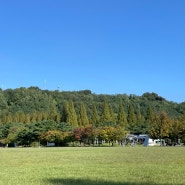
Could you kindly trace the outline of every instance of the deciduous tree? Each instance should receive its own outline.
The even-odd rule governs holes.
[[[170,119],[168,117],[166,112],[160,112],[158,115],[157,113],[154,119],[153,123],[149,132],[150,136],[153,138],[157,138],[161,139],[165,137],[168,137],[170,133],[172,125],[172,123]]]

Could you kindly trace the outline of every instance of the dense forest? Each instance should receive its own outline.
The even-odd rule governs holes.
[[[16,144],[21,146],[25,145],[29,146],[38,142],[44,145],[48,142],[53,142],[60,146],[78,142],[78,143],[89,144],[104,140],[105,141],[112,144],[116,141],[122,142],[125,138],[126,134],[149,134],[151,138],[165,138],[175,142],[179,139],[183,142],[185,142],[185,102],[179,103],[169,101],[155,93],[150,93],[146,92],[142,96],[122,94],[111,95],[105,94],[93,94],[90,90],[72,91],[57,91],[42,90],[37,87],[32,87],[26,88],[23,87],[15,89],[8,89],[4,90],[0,89],[0,144],[2,145],[9,144],[9,146]]]

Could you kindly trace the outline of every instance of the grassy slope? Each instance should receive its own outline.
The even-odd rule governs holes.
[[[118,147],[86,148],[80,147],[82,148],[16,148],[8,149],[6,148],[0,149],[0,185],[45,185],[114,185],[163,185],[161,184],[170,185],[172,184],[177,185],[181,185],[185,184],[185,180],[184,176],[185,172],[185,147]]]

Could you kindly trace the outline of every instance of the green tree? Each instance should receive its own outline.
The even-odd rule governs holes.
[[[122,127],[126,128],[127,126],[128,121],[127,123],[127,121],[126,114],[124,110],[124,108],[122,104],[123,103],[119,103],[119,108],[117,118],[117,124]]]
[[[62,145],[65,143],[65,140],[68,135],[68,133],[65,133],[58,130],[49,130],[49,131],[41,133],[40,138],[39,136],[41,143],[47,144],[45,143],[50,142],[51,142],[56,144],[57,146]]]
[[[86,110],[85,106],[83,102],[81,102],[80,105],[79,115],[78,120],[78,124],[81,126],[85,126],[89,125],[89,121]]]
[[[61,121],[61,117],[60,113],[57,113],[55,117],[55,121],[58,123],[62,122]]]
[[[112,117],[110,113],[110,109],[109,105],[105,100],[103,103],[102,112],[101,119],[101,123],[104,123],[112,121]]]
[[[123,127],[119,126],[115,128],[116,141],[117,140],[121,145],[121,143],[124,144],[122,143],[126,140],[126,136],[128,133]]]
[[[37,112],[37,122],[41,122],[43,117],[43,116],[42,112]]]
[[[131,104],[129,104],[128,111],[127,122],[128,120],[128,128],[127,126],[128,130],[130,130],[132,133],[136,124],[136,117],[133,105]]]
[[[151,126],[154,120],[154,116],[155,118],[154,113],[150,105],[147,109],[146,114],[145,122],[146,128],[150,129]]]
[[[110,103],[109,105],[109,111],[110,117],[110,121],[116,123],[116,116]]]
[[[140,109],[138,109],[136,115],[136,123],[133,128],[133,133],[138,135],[139,134],[148,134],[148,130],[149,130],[148,126],[145,122],[144,116],[142,115]]]
[[[44,112],[46,111],[42,112],[42,121],[47,120],[48,120],[49,117],[48,112]]]
[[[7,116],[6,122],[8,123],[12,123],[13,121],[13,119],[11,113],[9,112]]]
[[[7,112],[4,110],[1,114],[1,122],[2,124],[6,124],[7,122]]]
[[[55,106],[53,105],[51,105],[50,108],[49,115],[49,119],[52,120],[56,121],[57,116],[58,114]]]
[[[66,102],[64,103],[61,113],[62,111],[61,116],[61,120],[62,122],[66,122],[67,123],[69,112],[69,106],[68,102]]]
[[[24,123],[25,121],[25,116],[24,112],[20,112],[19,115],[19,121],[20,123]]]
[[[174,123],[173,126],[173,135],[175,138],[179,138],[181,139],[181,143],[182,141],[185,145],[185,111],[184,114],[181,116],[176,120],[174,121],[178,123]]]
[[[18,123],[19,121],[19,116],[18,112],[16,112],[13,117],[13,121],[14,123]]]
[[[4,109],[8,108],[7,100],[6,99],[1,89],[0,94],[0,110],[4,110]]]
[[[31,115],[31,121],[32,123],[36,123],[37,121],[37,114],[35,110]]]
[[[92,113],[91,117],[91,121],[92,125],[98,125],[100,122],[100,116],[99,115],[95,104],[93,104]]]
[[[169,138],[173,140],[171,141],[178,143],[178,139],[184,140],[183,139],[183,134],[182,134],[185,127],[185,123],[184,125],[183,122],[181,120],[177,119],[173,120],[175,119],[172,120],[172,125],[170,135],[169,133]]]
[[[31,117],[29,113],[25,115],[25,119],[24,123],[30,123],[31,121]]]
[[[20,132],[22,131],[24,127],[23,125],[19,123],[20,124],[15,123],[17,124],[13,123],[15,124],[11,124],[10,128],[9,128],[7,137],[5,139],[4,137],[3,143],[6,144],[11,144],[13,147],[14,143],[18,142],[17,141],[17,139],[19,132]]]
[[[64,120],[67,120],[64,122],[72,124],[72,126],[77,127],[78,125],[77,117],[76,112],[74,106],[74,104],[72,100],[71,100],[65,104],[64,107],[64,111],[62,112],[64,112],[63,116]]]

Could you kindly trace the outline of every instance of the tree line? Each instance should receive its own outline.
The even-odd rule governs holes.
[[[151,138],[165,138],[175,142],[180,138],[183,143],[185,139],[185,116],[184,112],[185,108],[184,103],[180,103],[170,102],[159,96],[155,93],[145,93],[141,96],[121,94],[115,95],[97,95],[88,90],[70,92],[62,91],[54,91],[42,90],[37,87],[24,88],[13,89],[0,90],[0,140],[1,144],[11,144],[16,143],[20,145],[30,145],[35,142],[40,142],[45,145],[48,142],[54,142],[60,145],[65,145],[76,142],[86,144],[100,143],[103,141],[113,144],[116,140],[122,143],[127,133],[136,134],[149,134]]]

